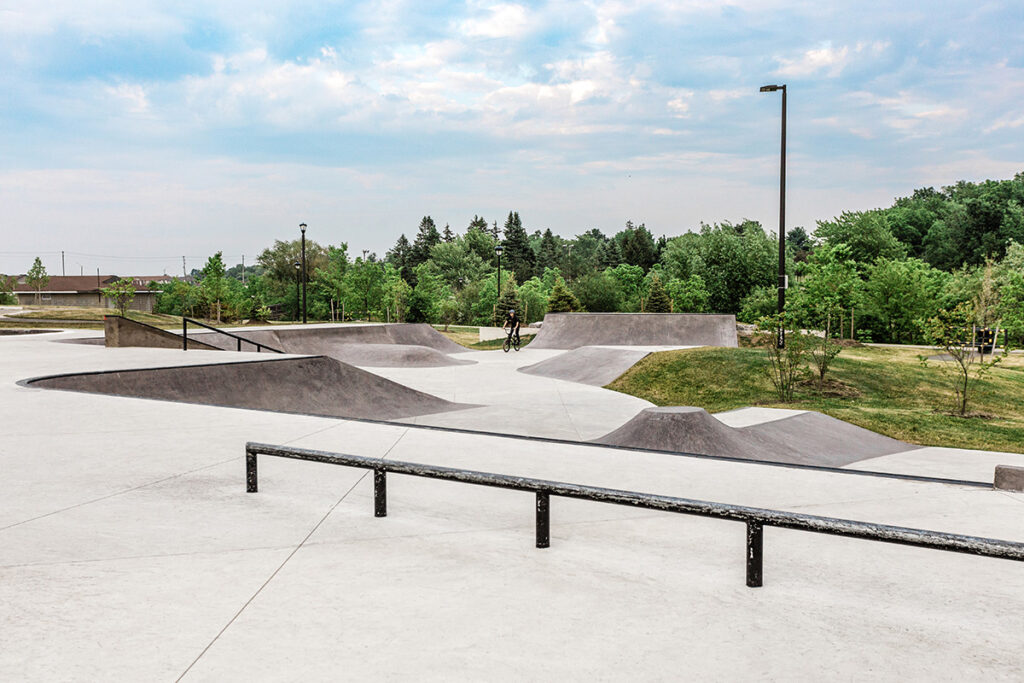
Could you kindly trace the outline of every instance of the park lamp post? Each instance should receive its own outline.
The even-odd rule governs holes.
[[[294,264],[296,275],[296,314],[298,318],[301,306],[300,297],[300,292],[301,264],[298,260]]]
[[[306,256],[305,234],[307,226],[304,222],[299,225],[301,233],[301,271],[302,293],[302,322],[304,325],[307,321],[306,303],[307,305],[306,292],[306,275],[307,271]]]
[[[494,250],[497,257],[497,299],[500,304],[501,288],[501,256],[503,252],[503,246],[499,244],[495,246]]]
[[[760,92],[769,92],[782,91],[781,116],[781,150],[780,173],[779,255],[778,278],[778,313],[780,317],[777,344],[777,348],[782,349],[785,345],[784,323],[782,317],[785,305],[786,276],[785,271],[785,220],[786,180],[786,137],[787,115],[787,88],[785,83],[781,85],[765,85],[760,88]]]

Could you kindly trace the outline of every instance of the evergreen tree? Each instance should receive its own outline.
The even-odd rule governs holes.
[[[485,219],[476,215],[474,215],[467,228],[467,231],[478,230],[485,233],[489,232],[489,226]]]
[[[654,313],[667,313],[672,311],[672,302],[661,279],[656,272],[651,277],[649,293],[646,306],[646,311]]]
[[[456,238],[450,228],[450,224],[446,224],[442,235],[443,241],[449,243],[451,242]]]
[[[548,268],[557,268],[559,261],[559,251],[558,242],[550,229],[547,229],[542,236],[537,261],[537,271],[542,272]]]
[[[516,310],[521,319],[522,307],[517,286],[514,280],[510,278],[506,279],[503,274],[502,293],[495,308],[493,321],[495,325],[501,325],[509,310]]]
[[[504,232],[505,236],[503,257],[508,265],[508,269],[515,273],[517,284],[521,283],[533,276],[535,269],[536,257],[530,245],[528,236],[522,224],[517,212],[510,212],[505,224]]]
[[[653,237],[643,224],[635,227],[628,220],[626,228],[615,237],[621,251],[622,261],[631,265],[640,266],[646,273],[657,260],[657,249]]]
[[[579,301],[576,297],[567,287],[563,279],[558,277],[551,292],[548,302],[548,313],[573,312],[581,310],[581,306]]]
[[[411,247],[407,238],[404,233],[400,235],[393,248],[386,253],[385,261],[393,266],[398,270],[402,270],[406,267]]]
[[[598,252],[598,259],[601,268],[615,268],[624,262],[622,256],[617,240],[609,240],[600,246]]]
[[[408,261],[409,268],[414,270],[419,265],[429,259],[431,247],[441,242],[441,236],[437,229],[433,220],[430,216],[424,216],[421,220],[418,230],[417,236],[411,246]]]

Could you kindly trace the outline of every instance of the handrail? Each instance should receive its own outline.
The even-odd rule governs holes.
[[[261,352],[262,348],[277,353],[284,354],[285,352],[265,344],[253,341],[227,331],[201,322],[187,317],[183,317],[182,333],[183,343],[183,350],[188,350],[188,323],[220,333],[237,340],[237,346],[236,350],[240,352],[242,349],[242,342],[244,342],[255,345],[257,352]]]
[[[550,496],[556,496],[742,522],[746,523],[746,585],[751,588],[763,586],[763,528],[767,526],[790,529],[1018,561],[1024,561],[1024,543],[767,509],[567,483],[554,481],[406,462],[249,442],[246,446],[246,470],[247,492],[258,492],[257,455],[265,455],[374,470],[374,509],[376,518],[387,516],[386,472],[508,489],[534,492],[536,496],[536,548],[548,548],[550,543]]]

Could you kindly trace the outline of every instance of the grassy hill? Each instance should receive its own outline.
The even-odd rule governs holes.
[[[1010,355],[977,385],[968,407],[973,416],[965,418],[952,415],[952,393],[935,360],[922,368],[917,354],[938,353],[917,348],[865,347],[845,348],[835,361],[825,386],[820,391],[812,380],[800,384],[792,403],[779,403],[765,372],[765,351],[751,348],[704,348],[651,354],[607,387],[661,405],[690,405],[716,412],[747,406],[758,406],[819,411],[897,439],[924,445],[1024,452],[1024,356]]]

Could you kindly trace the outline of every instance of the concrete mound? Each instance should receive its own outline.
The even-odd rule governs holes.
[[[649,351],[603,347],[586,346],[575,349],[538,363],[520,368],[523,373],[570,381],[597,386],[606,386],[650,353]]]
[[[739,428],[729,427],[699,407],[656,407],[646,409],[618,429],[594,441],[598,443],[641,448],[799,464],[839,467],[861,460],[919,448],[819,413],[808,412],[775,421]]]
[[[531,344],[531,348],[558,349],[574,349],[584,346],[714,346],[737,347],[736,323],[734,315],[638,313],[554,313],[546,315],[539,333]]]
[[[76,374],[39,378],[27,382],[30,386],[82,392],[331,417],[346,417],[392,419],[465,409],[476,406],[454,403],[410,388],[331,358],[316,357]]]
[[[437,367],[475,364],[475,361],[453,358],[435,349],[418,345],[396,344],[348,343],[331,346],[329,356],[353,365],[363,367]]]

